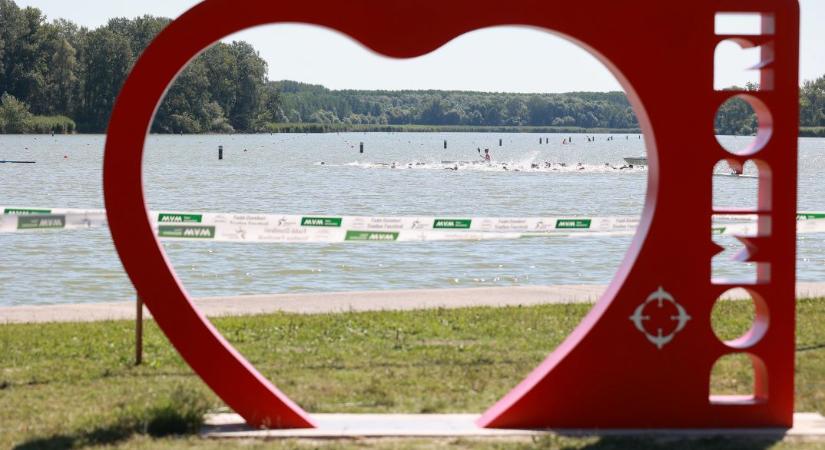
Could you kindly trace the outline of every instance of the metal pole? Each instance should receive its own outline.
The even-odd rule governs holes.
[[[136,299],[136,325],[135,348],[135,365],[142,365],[143,343],[143,302],[139,294]]]

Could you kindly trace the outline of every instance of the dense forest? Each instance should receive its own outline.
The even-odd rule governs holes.
[[[537,94],[490,93],[455,91],[363,91],[347,90],[333,91],[320,86],[287,81],[269,83],[279,95],[278,120],[285,122],[403,125],[527,126],[545,126],[622,129],[639,127],[623,92],[597,93]]]
[[[529,94],[450,91],[377,91],[331,90],[321,86],[289,81],[268,81],[266,63],[248,42],[217,43],[190,63],[170,88],[158,111],[151,131],[158,133],[220,133],[243,132],[361,130],[451,130],[472,129],[482,131],[527,129],[638,131],[638,124],[624,92],[579,92],[562,94]],[[50,21],[37,8],[20,8],[11,0],[0,1],[0,132],[12,133],[31,132],[40,133],[105,132],[114,99],[140,53],[171,20],[148,16],[132,19],[111,19],[107,25],[91,30],[61,19]],[[802,127],[825,127],[825,76],[817,80],[804,82],[800,96]],[[755,118],[746,102],[739,100],[723,104],[715,124],[718,134],[752,134],[756,128]]]

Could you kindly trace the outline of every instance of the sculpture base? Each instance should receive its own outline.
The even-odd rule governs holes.
[[[555,429],[544,430],[488,429],[478,427],[475,422],[480,416],[476,414],[311,414],[319,426],[313,429],[259,430],[249,428],[238,414],[209,414],[200,436],[208,438],[225,439],[231,438],[244,439],[312,439],[396,438],[515,438],[551,435],[571,436],[632,437],[677,437],[692,438],[715,437],[740,437],[782,440],[789,439],[820,440],[825,441],[825,417],[817,413],[795,413],[794,418],[794,427],[790,429],[770,428],[746,429],[633,429],[611,430]]]

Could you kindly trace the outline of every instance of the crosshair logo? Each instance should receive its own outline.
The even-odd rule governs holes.
[[[675,335],[683,329],[691,318],[686,311],[675,299],[672,295],[659,286],[657,290],[650,294],[644,302],[636,308],[633,315],[629,318],[639,331],[643,333],[650,342],[657,346],[660,350],[674,339]]]

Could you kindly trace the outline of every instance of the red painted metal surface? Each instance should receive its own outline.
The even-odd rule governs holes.
[[[531,375],[479,418],[484,427],[565,427],[588,428],[791,426],[793,412],[795,232],[798,102],[798,6],[795,0],[726,0],[687,3],[656,0],[500,1],[495,0],[299,2],[207,0],[171,23],[141,56],[117,100],[109,128],[104,163],[105,201],[114,242],[131,280],[165,334],[188,363],[219,396],[252,425],[279,428],[314,426],[309,416],[264,378],[222,337],[192,303],[151,231],[142,189],[141,163],[144,142],[153,114],[166,88],[189,60],[218,39],[253,26],[286,22],[315,24],[339,31],[381,54],[402,59],[426,54],[467,31],[498,25],[520,25],[540,28],[563,36],[594,53],[625,87],[645,134],[650,167],[647,195],[641,226],[611,286],[575,331]],[[748,249],[741,259],[758,263],[756,282],[711,280],[711,259],[720,249],[711,241],[712,193],[711,173],[717,162],[727,160],[735,166],[751,159],[760,167],[758,205],[754,211],[726,204],[725,213],[760,213],[758,236],[742,239]],[[730,39],[744,46],[762,46],[761,91],[746,93],[759,115],[759,136],[745,154],[728,153],[714,139],[713,121],[717,108],[737,91],[713,91],[714,51],[719,42]],[[754,296],[758,316],[751,331],[736,341],[724,342],[715,336],[710,323],[711,310],[718,296],[731,287],[746,287]],[[755,395],[747,397],[710,397],[710,371],[720,356],[744,352],[754,361]],[[755,34],[716,35],[714,25],[717,12],[759,13],[763,31]]]

